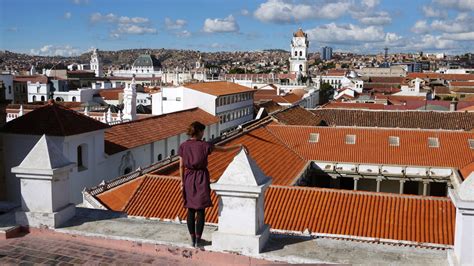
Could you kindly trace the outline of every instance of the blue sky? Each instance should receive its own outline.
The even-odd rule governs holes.
[[[274,0],[253,1],[249,0],[206,0],[202,1],[180,0],[169,1],[133,0],[0,0],[0,49],[42,55],[70,55],[79,54],[94,47],[103,50],[115,50],[131,48],[172,48],[208,51],[257,50],[274,48],[289,49],[291,33],[301,27],[309,34],[311,51],[319,50],[321,46],[329,45],[338,51],[350,51],[362,53],[380,51],[386,46],[393,51],[416,52],[420,51],[453,53],[474,52],[474,0]]]

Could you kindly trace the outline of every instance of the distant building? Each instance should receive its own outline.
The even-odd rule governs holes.
[[[307,36],[307,34],[303,32],[300,27],[299,30],[293,34],[293,38],[291,42],[291,54],[289,59],[290,65],[290,73],[295,74],[300,74],[304,76],[306,75],[308,68],[307,58],[308,54],[309,42]]]
[[[92,55],[91,54],[90,66],[91,70],[95,72],[95,76],[98,77],[102,77],[103,75],[102,63],[98,54],[98,49],[94,49]]]
[[[322,47],[321,52],[321,60],[325,61],[333,59],[332,58],[332,53],[333,49],[331,47],[325,46],[326,47]]]
[[[253,118],[253,95],[255,90],[235,83],[219,81],[220,82],[209,82],[188,84],[177,87],[163,87],[160,92],[152,94],[152,115],[159,115],[178,111],[190,108],[198,107],[211,114],[220,118],[219,129],[220,133],[232,130],[244,123],[251,121]]]

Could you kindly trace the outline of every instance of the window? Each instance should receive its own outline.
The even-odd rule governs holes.
[[[389,136],[389,146],[400,146],[399,139],[399,137],[395,136]]]
[[[87,146],[86,144],[82,144],[78,146],[76,150],[77,160],[77,167],[78,171],[82,171],[87,169]]]
[[[296,57],[298,54],[296,50],[294,54],[295,54]]]
[[[213,133],[211,136],[211,137],[213,140],[215,136],[214,135]]]
[[[181,97],[176,97],[176,101],[181,101]]]
[[[162,97],[162,100],[165,101],[167,100],[167,97]]]
[[[429,139],[428,137],[428,146],[431,148],[438,148],[439,146],[439,139],[434,137],[430,137]]]
[[[12,92],[11,85],[9,85],[8,88],[9,94],[13,93]]]
[[[474,139],[469,139],[468,141],[470,148],[470,149],[474,149]]]
[[[45,101],[45,97],[43,96],[41,96],[41,101],[44,102]]]
[[[310,133],[309,140],[310,143],[315,143],[319,142],[319,133]]]
[[[33,102],[36,102],[36,96],[33,96],[32,99]]]
[[[301,50],[299,54],[301,58],[302,55],[302,51]]]
[[[162,154],[158,154],[157,159],[157,161],[161,161],[162,159]]]
[[[170,156],[174,156],[175,155],[175,151],[173,148],[170,153]]]
[[[346,135],[345,139],[345,143],[348,144],[356,144],[356,135]]]
[[[76,102],[76,97],[74,95],[72,98],[72,102]]]

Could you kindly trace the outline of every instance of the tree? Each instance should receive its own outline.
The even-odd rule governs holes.
[[[334,93],[334,89],[331,85],[327,83],[323,83],[320,87],[320,105],[324,104],[330,101],[333,97]]]

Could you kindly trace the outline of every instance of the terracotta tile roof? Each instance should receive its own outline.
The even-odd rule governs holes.
[[[313,233],[366,237],[372,238],[400,240],[422,243],[430,243],[452,245],[454,240],[455,210],[450,200],[446,198],[424,197],[379,193],[346,191],[330,189],[272,186],[266,191],[265,208],[265,222],[273,229],[302,232],[307,229]],[[178,217],[181,221],[186,219],[186,210],[182,205],[179,178],[147,175],[143,177],[138,189],[133,181],[123,184],[117,189],[104,192],[96,197],[106,206],[113,210],[124,211],[129,215],[173,220]],[[211,195],[213,206],[206,211],[206,222],[217,223],[218,219],[217,210],[217,197],[213,191]],[[117,193],[132,195],[130,198],[110,195]],[[115,203],[117,198],[121,199],[119,204]]]
[[[474,161],[474,150],[469,148],[468,139],[474,139],[474,132],[418,130],[351,128],[316,127],[269,125],[265,127],[293,150],[307,160],[363,163],[408,165],[463,168]],[[428,148],[428,137],[434,137],[439,139],[439,148]],[[399,136],[400,146],[394,147],[388,145],[389,136]],[[345,144],[345,135],[356,135],[356,144]],[[313,143],[308,142],[310,133],[319,133],[319,142]]]
[[[306,37],[306,35],[300,27],[297,32],[296,30],[295,34],[294,32],[294,37]]]
[[[335,102],[331,102],[323,106],[323,108],[335,108],[354,109],[364,109],[379,110],[383,110],[384,108],[384,104],[363,103],[351,103]]]
[[[118,100],[119,98],[119,94],[123,93],[123,88],[119,88],[121,89],[105,89],[101,90],[98,92],[99,96],[103,98],[105,100]]]
[[[474,93],[474,88],[464,87],[456,87],[458,88],[454,88],[450,91],[454,92],[459,93]]]
[[[46,84],[48,81],[48,77],[43,75],[35,75],[29,76],[14,76],[14,81],[17,82],[26,82],[31,81],[29,82],[34,83],[38,82],[42,84]]]
[[[9,122],[2,128],[2,132],[16,134],[41,135],[45,134],[52,136],[69,136],[99,130],[107,129],[109,126],[72,110],[55,103],[50,103],[25,114]]]
[[[239,93],[248,92],[253,92],[256,90],[243,86],[236,83],[223,81],[218,81],[216,82],[205,82],[185,84],[184,87],[199,91],[204,93],[209,94],[216,96],[219,96]]]
[[[340,109],[329,109],[325,108],[310,111],[315,115],[314,121],[322,120],[327,126],[345,126],[368,127],[403,128],[438,129],[455,130],[470,130],[474,129],[474,113],[419,111],[378,111],[362,110]],[[276,115],[277,119],[284,124],[296,125],[311,125],[305,122],[308,119],[307,110],[296,112],[297,111],[288,109],[281,112]],[[292,123],[286,123],[284,118],[280,118],[287,113],[292,113],[293,117]],[[298,119],[302,120],[300,124]]]
[[[331,69],[327,71],[324,76],[345,76],[347,74],[347,70],[341,69]]]
[[[405,96],[387,95],[377,95],[376,94],[375,99],[381,100],[379,99],[385,99],[390,101],[403,102],[415,100],[422,101],[426,99],[425,97],[421,96]]]
[[[297,125],[312,126],[316,126],[321,125],[321,119],[319,118],[311,112],[299,106],[290,107],[272,115],[273,118],[277,120],[280,124],[289,125]]]
[[[413,79],[417,78],[426,79],[440,79],[456,81],[474,81],[474,74],[450,74],[430,73],[408,73],[406,78]]]
[[[393,84],[397,85],[402,83],[405,79],[405,77],[385,77],[379,76],[381,77],[376,76],[372,76],[367,80],[369,81],[365,82],[364,81],[364,86],[367,82],[369,83],[376,83],[389,84]]]
[[[239,137],[224,144],[226,146],[240,144],[246,145],[250,153],[265,174],[273,177],[273,184],[286,185],[290,185],[294,183],[295,179],[306,164],[306,160],[303,159],[286,146],[277,138],[270,133],[264,126],[246,133]],[[218,180],[237,152],[214,152],[209,156],[208,167],[211,179]],[[178,164],[175,164],[164,170],[157,170],[156,174],[164,175],[179,176]]]
[[[460,169],[461,176],[465,179],[468,178],[471,173],[474,172],[474,162],[471,163]]]
[[[278,95],[276,90],[272,89],[260,89],[258,90],[253,90],[255,91],[254,96],[254,102],[269,101],[273,101],[278,103],[287,104],[293,104],[301,100],[302,98],[303,97],[292,93],[289,93],[283,96],[282,95]]]
[[[450,86],[455,87],[474,87],[474,83],[473,81],[467,82],[464,81],[460,82],[453,81],[449,83]]]
[[[267,114],[272,113],[276,111],[282,110],[285,107],[280,106],[279,104],[272,100],[264,102],[262,102],[255,104],[255,106],[257,113],[260,108],[264,108],[267,113]]]
[[[194,108],[167,114],[145,118],[125,123],[114,125],[105,131],[105,152],[108,154],[112,154],[129,149],[147,144],[186,132],[188,126],[194,121],[199,121],[206,125],[214,124],[219,122],[218,118],[198,108]]]

